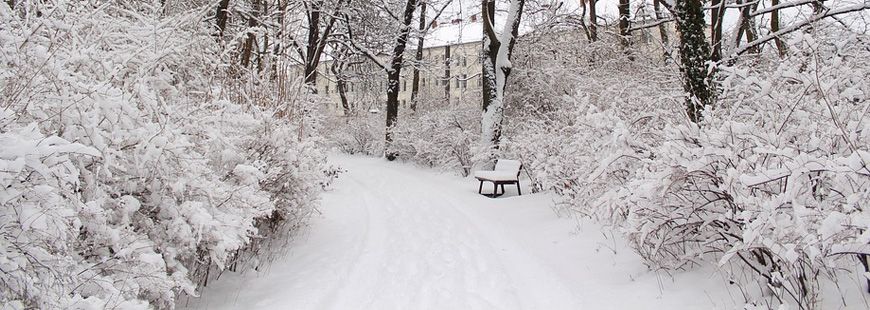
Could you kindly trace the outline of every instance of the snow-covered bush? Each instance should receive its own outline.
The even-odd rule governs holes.
[[[536,42],[540,45],[521,45],[518,54],[509,96],[510,101],[503,152],[508,157],[522,159],[534,190],[552,190],[559,194],[561,208],[573,210],[577,214],[609,220],[612,215],[594,207],[601,193],[621,184],[637,169],[637,159],[650,156],[650,149],[662,141],[659,131],[665,124],[679,118],[679,99],[682,93],[675,69],[667,66],[652,66],[660,56],[656,55],[631,61],[615,46],[579,43],[567,46],[556,37],[557,42]],[[553,46],[550,50],[539,46]]]
[[[722,105],[706,113],[704,123],[699,126],[672,124],[664,131],[664,143],[652,150],[653,155],[642,160],[643,165],[627,183],[604,197],[608,211],[628,215],[623,229],[636,250],[653,266],[672,269],[707,263],[717,264],[727,270],[736,283],[745,287],[759,279],[774,297],[766,302],[795,304],[802,308],[814,308],[819,300],[819,278],[836,278],[839,270],[848,270],[855,260],[846,260],[846,254],[867,253],[866,246],[870,240],[870,214],[866,209],[870,196],[870,127],[867,122],[870,67],[870,37],[844,32],[840,33],[798,33],[790,44],[798,51],[772,67],[750,63],[740,63],[722,70]]]
[[[437,167],[447,170],[454,170],[460,172],[462,176],[467,176],[471,172],[475,147],[478,142],[480,127],[479,119],[480,113],[476,107],[465,105],[458,105],[443,109],[434,109],[430,111],[422,112],[418,115],[408,115],[394,130],[394,138],[391,151],[397,154],[398,158],[431,167]]]
[[[255,261],[278,249],[268,246],[305,223],[324,181],[324,156],[318,139],[301,134],[303,123],[276,117],[276,107],[228,102],[223,83],[222,54],[207,26],[202,24],[205,10],[197,9],[167,16],[148,4],[109,2],[98,5],[60,2],[52,4],[25,1],[17,4],[15,13],[4,3],[0,3],[0,106],[0,264],[0,302],[19,308],[172,308],[179,293],[192,294],[209,279],[209,270]],[[239,88],[246,93],[270,93],[263,89]],[[307,119],[304,129],[318,123]]]
[[[358,154],[375,155],[379,156],[383,154],[384,141],[384,117],[380,114],[361,113],[360,115],[336,117],[328,122],[327,129],[327,135],[332,145],[340,151],[349,154]]]

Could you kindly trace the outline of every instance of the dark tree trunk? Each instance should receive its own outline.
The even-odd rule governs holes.
[[[219,37],[223,37],[225,31],[228,18],[228,11],[229,0],[220,0],[217,7],[215,17],[217,29],[219,30],[218,35]]]
[[[393,50],[391,61],[388,69],[387,94],[387,109],[386,122],[385,145],[385,157],[389,160],[394,160],[398,155],[390,148],[393,140],[392,135],[392,131],[397,122],[399,100],[398,102],[400,76],[404,53],[406,48],[408,38],[410,31],[417,0],[406,0],[400,33],[396,40],[396,44]]]
[[[417,108],[417,103],[420,86],[420,73],[419,68],[422,64],[424,43],[425,37],[424,33],[426,29],[426,7],[427,5],[425,1],[421,1],[420,5],[419,27],[418,25],[419,35],[417,47],[415,54],[415,60],[416,62],[413,68],[412,84],[412,88],[410,100],[410,107],[413,112],[416,112]]]
[[[780,29],[779,10],[773,10],[770,14],[770,29],[771,33],[777,33]],[[780,37],[775,37],[774,40],[778,53],[780,57],[785,57],[788,52],[787,48],[785,44]],[[781,2],[778,0],[771,0],[771,6],[776,6]],[[752,39],[747,41],[752,42]]]
[[[241,66],[247,68],[250,64],[250,60],[256,38],[255,34],[249,31],[241,53]],[[252,10],[249,17],[248,22],[248,28],[256,27],[257,23],[256,17],[260,10],[259,5],[260,0],[252,0]]]
[[[330,66],[330,70],[336,80],[336,89],[338,92],[344,116],[350,116],[352,112],[347,97],[347,81],[346,70],[348,66],[347,59],[348,52],[343,46],[336,46],[334,49],[334,58]]]
[[[257,72],[261,73],[267,62],[270,61],[267,54],[269,50],[269,43],[270,45],[269,35],[271,32],[267,30],[263,34],[263,42],[262,46],[257,45]],[[269,16],[269,1],[265,1],[260,5],[262,10],[259,16]],[[268,27],[268,24],[264,24],[264,26]]]
[[[619,40],[620,44],[626,53],[630,54],[629,48],[630,42],[629,24],[630,20],[630,4],[629,0],[619,0],[618,6],[619,16],[618,26],[619,32]]]
[[[329,19],[325,26],[321,30],[321,19],[323,7],[323,0],[318,0],[311,3],[306,3],[306,13],[308,24],[308,32],[303,71],[304,81],[312,93],[316,93],[317,75],[317,68],[325,47],[328,41],[327,38],[331,33],[336,21],[336,17],[339,13],[341,8],[346,2],[343,0],[339,0],[335,9],[331,15],[327,13]]]
[[[323,1],[314,1],[307,9],[308,31],[305,62],[304,71],[304,83],[309,86],[311,92],[316,93],[317,91],[316,87],[317,77],[316,69],[319,62],[318,48],[320,40],[320,17]]]
[[[668,36],[668,32],[664,23],[663,23],[658,26],[660,37],[664,51],[663,52],[665,60],[670,59],[669,40]],[[653,0],[654,13],[656,20],[662,20],[663,18],[660,2],[662,0]]]
[[[482,0],[482,21],[484,32],[482,50],[483,57],[482,76],[482,91],[483,95],[482,108],[485,112],[492,101],[497,97],[496,90],[495,62],[500,43],[493,35],[492,37],[488,34],[496,32],[494,28],[495,0]]]
[[[447,104],[449,104],[451,99],[450,96],[451,81],[452,79],[450,67],[451,63],[451,49],[449,45],[445,45],[444,58],[445,56],[444,63],[445,73],[443,83],[444,83],[445,99],[444,99]]]
[[[278,0],[278,10],[276,18],[277,22],[278,30],[275,36],[275,41],[274,46],[272,50],[273,57],[273,61],[271,64],[271,74],[273,78],[277,77],[278,73],[278,60],[283,52],[283,48],[282,44],[284,39],[284,19],[286,14],[287,6],[287,0]]]
[[[681,64],[681,70],[684,80],[684,90],[689,94],[686,103],[686,111],[690,120],[697,123],[701,121],[704,107],[713,103],[715,90],[710,73],[707,68],[707,64],[711,59],[710,47],[705,37],[706,23],[704,17],[703,5],[701,0],[683,0],[676,2],[674,9],[678,30],[680,34],[680,41],[679,48]]]
[[[596,8],[597,0],[588,0],[589,8],[589,15],[590,23],[589,27],[590,39],[592,42],[597,41],[597,12]]]
[[[752,13],[758,5],[757,3],[753,5],[747,5],[741,8],[740,27],[737,34],[736,43],[739,45],[743,35],[746,34],[747,42],[751,42],[757,40],[757,34],[754,21],[754,16],[753,18]],[[756,53],[761,51],[756,47],[754,47],[747,52]],[[737,4],[744,4],[747,0],[738,0]]]
[[[725,0],[712,0],[711,3],[712,8],[711,15],[711,43],[710,45],[712,49],[711,54],[711,60],[718,61],[722,59],[722,43],[723,21],[725,10]]]
[[[482,48],[483,58],[482,70],[483,92],[482,110],[483,108],[481,142],[493,151],[497,150],[500,146],[504,113],[504,94],[507,80],[511,72],[510,60],[512,52],[517,40],[519,27],[525,0],[510,0],[511,7],[500,39],[493,28],[495,12],[495,0],[482,0],[483,32]]]

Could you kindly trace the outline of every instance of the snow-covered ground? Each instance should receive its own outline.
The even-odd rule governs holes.
[[[634,253],[620,240],[593,224],[584,223],[578,231],[575,220],[558,218],[552,210],[552,197],[545,194],[516,195],[516,189],[506,185],[507,195],[492,199],[477,194],[477,182],[381,159],[336,155],[330,160],[347,170],[323,197],[322,214],[314,219],[308,232],[293,243],[287,255],[266,269],[256,273],[236,274],[228,273],[210,284],[200,298],[187,301],[186,306],[193,309],[704,309],[740,308],[740,294],[723,289],[728,286],[717,272],[703,270],[669,276],[649,272]]]

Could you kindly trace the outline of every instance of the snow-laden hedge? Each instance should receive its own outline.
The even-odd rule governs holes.
[[[400,160],[454,172],[466,177],[470,174],[476,158],[480,132],[479,112],[477,107],[469,104],[460,104],[438,109],[422,109],[414,113],[402,111],[397,125],[393,130],[393,142],[389,151],[395,153]],[[345,153],[379,156],[384,155],[384,118],[382,114],[361,113],[357,115],[336,117],[328,122],[328,135],[332,146]]]
[[[479,112],[475,106],[457,105],[448,108],[421,112],[417,115],[410,115],[394,129],[394,138],[391,151],[398,155],[398,158],[429,167],[435,167],[458,172],[463,176],[469,175],[472,169],[475,150],[480,134]]]
[[[324,181],[324,155],[316,139],[301,137],[299,129],[274,116],[271,109],[221,100],[221,56],[207,25],[202,25],[202,9],[163,17],[159,9],[145,5],[135,8],[114,2],[95,5],[60,2],[54,5],[32,4],[24,1],[13,13],[4,2],[0,6],[0,179],[0,302],[13,308],[172,308],[179,293],[191,294],[209,278],[209,271],[247,263],[252,265],[278,248],[269,246],[305,223]]]
[[[870,240],[870,212],[866,207],[870,199],[870,124],[867,119],[870,95],[870,37],[844,33],[835,36],[798,34],[790,43],[796,52],[771,68],[739,64],[723,70],[722,106],[705,114],[706,121],[700,126],[673,124],[664,131],[664,142],[652,151],[653,156],[644,159],[638,173],[623,187],[614,190],[603,197],[604,207],[627,216],[623,229],[637,251],[655,267],[679,268],[696,263],[711,263],[725,268],[737,282],[757,277],[780,301],[811,307],[818,304],[820,279],[836,279],[838,270],[855,269],[854,253],[867,253]]]
[[[669,66],[643,67],[654,60],[642,59],[640,64],[616,57],[586,66],[583,61],[540,58],[536,66],[516,71],[513,119],[504,152],[509,156],[522,158],[537,188],[556,191],[562,198],[560,205],[576,214],[593,217],[621,231],[652,269],[673,270],[708,264],[720,267],[750,303],[774,306],[786,303],[809,309],[820,305],[822,285],[835,283],[848,270],[861,270],[855,254],[870,253],[870,214],[865,207],[870,201],[870,126],[867,101],[870,96],[870,38],[845,31],[817,32],[796,34],[789,44],[792,54],[782,61],[773,55],[749,57],[719,71],[721,92],[717,106],[705,112],[705,121],[698,126],[687,121],[682,112],[678,77]],[[572,93],[566,84],[582,85]],[[863,278],[860,273],[847,276]]]

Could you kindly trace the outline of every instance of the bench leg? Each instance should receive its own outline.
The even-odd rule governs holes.
[[[497,191],[498,185],[498,184],[494,182],[493,183],[493,195],[494,197],[498,195],[498,189]]]
[[[482,194],[482,191],[483,181],[480,181],[479,188],[479,189],[478,193],[481,194]]]
[[[521,192],[520,183],[518,180],[516,183],[517,187],[518,195],[522,195]]]
[[[504,185],[504,183],[500,183],[502,184],[499,184],[501,189],[502,194],[506,193],[505,192]]]

